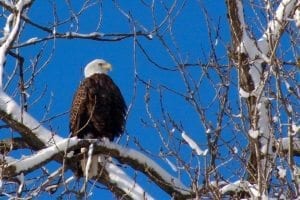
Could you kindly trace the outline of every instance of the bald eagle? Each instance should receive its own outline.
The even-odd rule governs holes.
[[[80,85],[74,96],[70,114],[70,131],[72,137],[76,136],[82,139],[101,139],[106,138],[112,141],[117,137],[121,135],[124,129],[126,111],[127,109],[124,99],[118,87],[107,74],[112,69],[111,64],[102,59],[96,59],[87,64],[84,70],[84,79]],[[92,162],[89,174],[88,173],[89,178],[97,175],[98,169],[98,160],[99,156],[96,155],[92,157]],[[78,167],[77,176],[86,176],[85,171],[86,160],[82,160]],[[82,153],[85,149],[81,149]]]

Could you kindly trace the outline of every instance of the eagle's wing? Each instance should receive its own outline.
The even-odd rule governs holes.
[[[114,95],[113,94],[112,100],[114,107],[113,105],[112,116],[115,118],[113,119],[117,125],[116,126],[115,125],[116,129],[115,131],[118,133],[118,137],[124,130],[125,120],[127,108],[125,101],[119,88],[115,85],[113,81],[111,79],[112,84],[110,84],[111,86],[110,90],[111,90]]]
[[[79,87],[74,96],[70,113],[70,131],[72,132],[71,136],[77,136],[80,131],[83,127],[82,122],[82,115],[86,115],[85,114],[87,110],[86,106],[87,100],[87,92],[85,88],[85,84],[83,82]]]
[[[126,105],[122,95],[117,85],[113,81],[110,77],[104,74],[93,75],[90,80],[91,84],[87,89],[88,90],[87,95],[90,102],[94,103],[90,103],[87,109],[90,116],[94,116],[90,120],[97,133],[96,133],[95,137],[99,138],[106,137],[112,141],[116,137],[123,133],[124,128],[126,111]]]

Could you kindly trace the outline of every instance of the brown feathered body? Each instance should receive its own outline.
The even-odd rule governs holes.
[[[84,139],[101,139],[105,137],[111,141],[123,132],[126,112],[126,105],[123,97],[119,89],[110,77],[105,74],[93,74],[92,76],[85,78],[74,95],[70,117],[70,127],[71,135]],[[84,169],[79,169],[76,175],[80,176],[84,173]],[[85,168],[86,160],[81,163],[81,168]],[[98,165],[98,161],[94,161],[94,165]],[[94,160],[99,157],[93,157]]]

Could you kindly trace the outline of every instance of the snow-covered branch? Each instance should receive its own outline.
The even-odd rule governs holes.
[[[4,28],[4,34],[2,38],[1,37],[0,56],[0,89],[2,89],[3,79],[2,81],[3,76],[3,72],[4,66],[6,59],[6,55],[9,50],[9,49],[13,44],[15,39],[19,33],[20,26],[21,22],[21,17],[24,9],[31,4],[31,0],[19,0],[15,7],[16,12],[15,13],[11,13],[7,19],[6,24]],[[8,4],[5,2],[1,2],[1,4]]]
[[[142,172],[145,174],[164,190],[172,196],[177,198],[191,196],[191,192],[187,187],[183,185],[179,179],[171,175],[157,164],[153,160],[141,153],[133,149],[123,147],[117,144],[106,141],[105,143],[101,142],[95,144],[94,154],[105,153],[109,152],[109,155],[115,158],[122,163],[127,164],[133,168]],[[87,147],[89,146],[90,142],[95,142],[95,140],[82,140],[75,138],[71,138],[62,140],[54,145],[41,150],[30,156],[7,163],[8,164],[4,171],[3,170],[4,177],[11,177],[23,173],[28,173],[42,166],[56,157],[76,148]],[[132,196],[139,195],[147,195],[136,182],[130,179],[122,170],[111,163],[111,164],[106,163],[105,169],[111,183],[115,185],[126,193],[132,192]],[[69,154],[70,158],[62,157],[57,161],[63,163],[63,159],[67,159],[67,163],[74,163]],[[149,199],[151,199],[149,195]]]
[[[49,147],[41,150],[37,152],[33,155],[23,158],[19,160],[7,160],[7,166],[2,173],[5,177],[12,177],[23,173],[25,174],[31,172],[36,169],[53,160],[56,156],[64,154],[65,152],[75,148],[77,146],[88,146],[90,142],[74,138],[69,138],[61,141],[56,144]],[[123,170],[112,163],[107,162],[104,169],[106,174],[109,179],[104,181],[109,182],[110,188],[114,184],[113,190],[122,190],[125,194],[129,196],[133,199],[153,199],[150,195],[145,192],[136,182],[126,175],[126,174]],[[70,158],[68,159],[73,160],[70,155],[72,154],[68,154]],[[103,181],[103,178],[98,179]],[[59,160],[62,162],[64,160]]]
[[[26,112],[22,110],[20,106],[8,95],[2,90],[2,78],[3,74],[4,64],[6,60],[6,55],[9,50],[13,45],[15,39],[19,33],[21,18],[24,9],[25,9],[33,2],[30,0],[20,0],[16,5],[12,5],[6,1],[1,1],[1,5],[11,10],[12,13],[8,16],[4,29],[4,33],[1,39],[0,54],[0,113],[1,119],[21,134],[26,142],[34,149],[40,149],[44,146],[47,146],[56,143],[62,139],[59,136],[55,135],[45,128]]]
[[[232,58],[238,68],[239,74],[239,88],[240,97],[246,100],[249,115],[250,123],[249,137],[251,150],[251,155],[249,160],[250,172],[254,178],[250,181],[257,183],[258,191],[261,197],[265,194],[273,164],[270,162],[276,159],[276,154],[272,149],[276,142],[272,130],[272,126],[270,116],[269,98],[265,96],[264,90],[270,74],[266,69],[266,63],[272,65],[275,61],[275,52],[280,38],[289,20],[289,18],[293,16],[299,2],[296,0],[281,0],[271,19],[267,24],[262,36],[258,39],[255,38],[248,27],[245,18],[243,3],[241,0],[226,0],[230,25],[233,42],[233,54]]]
[[[191,149],[195,151],[197,155],[202,156],[200,155],[205,156],[207,154],[208,150],[209,149],[202,150],[193,139],[189,137],[186,133],[186,132],[183,131],[181,135],[182,137],[187,143],[191,148]]]
[[[140,185],[134,180],[127,175],[123,170],[113,163],[107,162],[105,165],[105,169],[107,172],[111,182],[116,184],[118,188],[122,189],[125,193],[129,195],[132,199],[145,199],[150,200],[154,199],[154,198],[144,191]]]
[[[268,24],[263,35],[257,40],[250,36],[249,30],[244,18],[244,14],[243,5],[240,0],[236,0],[236,9],[238,9],[237,13],[238,13],[236,20],[240,22],[240,32],[241,30],[240,44],[238,51],[245,53],[249,56],[249,60],[259,62],[259,63],[264,62],[270,63],[270,59],[268,58],[268,54],[275,51],[274,47],[276,47],[275,43],[276,43],[282,34],[282,31],[286,25],[289,17],[293,16],[294,12],[297,7],[296,5],[300,3],[296,0],[282,0],[277,9],[275,13],[274,17]],[[237,29],[237,27],[234,28]]]
[[[291,145],[290,142],[290,138],[288,137],[284,138],[283,138],[278,141],[279,148],[281,147],[284,152],[288,152],[289,151],[291,146],[292,146],[293,147],[292,151],[293,155],[298,156],[300,156],[300,138],[298,138],[294,137],[292,142],[293,144]]]
[[[239,180],[233,183],[230,183],[224,186],[220,189],[220,192],[223,194],[230,194],[245,193],[251,196],[251,199],[258,199],[260,196],[258,188],[258,186],[254,184],[249,183],[248,181],[243,181]],[[267,198],[267,196],[264,196],[263,199]]]
[[[4,173],[7,176],[14,176],[21,173],[27,173],[32,171],[40,167],[46,163],[50,161],[59,153],[64,153],[66,149],[68,149],[72,148],[76,145],[78,144],[78,140],[75,138],[69,138],[67,139],[61,140],[61,141],[47,148],[41,150],[32,155],[13,162],[8,163],[8,165]]]
[[[154,161],[148,157],[141,153],[133,149],[123,147],[119,145],[114,143],[108,142],[102,143],[101,141],[95,148],[95,152],[109,152],[109,155],[115,158],[122,163],[127,164],[137,170],[142,172],[147,175],[147,176],[164,190],[172,196],[180,197],[189,196],[191,195],[190,191],[187,187],[183,185],[179,179],[171,175]]]
[[[289,18],[291,18],[294,14],[298,5],[300,4],[298,0],[282,0],[278,7],[276,11],[273,19],[269,22],[267,27],[262,37],[260,38],[259,43],[260,49],[264,51],[263,52],[264,54],[272,50],[274,44],[270,45],[270,43],[274,43],[275,42],[280,38]]]
[[[0,115],[3,121],[4,121],[22,135],[28,145],[35,150],[40,150],[31,156],[27,157],[7,163],[8,165],[3,172],[3,177],[13,177],[24,172],[25,174],[31,172],[57,157],[56,161],[64,163],[64,154],[66,150],[68,151],[74,148],[80,148],[80,146],[87,146],[90,144],[86,141],[81,141],[80,144],[76,138],[67,139],[63,139],[57,135],[55,135],[45,128],[26,112],[22,111],[18,104],[4,92],[0,92]],[[120,183],[120,184],[115,180],[116,176],[100,177],[99,182],[105,185],[118,195],[122,196],[127,195],[132,196],[133,200],[138,195],[143,195],[149,199],[152,197],[142,190],[136,182],[132,187],[123,188],[124,184]],[[66,163],[71,163],[73,166],[67,166],[72,168],[74,167],[74,162],[70,161]],[[135,183],[127,177],[128,183]],[[119,180],[124,183],[124,181],[121,177]],[[123,171],[123,179],[125,176]],[[48,146],[47,149],[43,147]],[[119,172],[122,172],[120,168]],[[109,179],[112,177],[115,179]],[[130,188],[130,194],[128,191]]]
[[[26,112],[22,110],[20,106],[9,96],[4,92],[0,90],[0,113],[1,119],[21,134],[26,142],[35,149],[40,149],[44,146],[49,146],[58,143],[62,138],[55,134],[50,131],[43,126],[36,120]]]

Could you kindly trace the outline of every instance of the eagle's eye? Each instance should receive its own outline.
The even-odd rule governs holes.
[[[100,67],[104,64],[102,63],[98,63],[98,67],[99,65]]]

